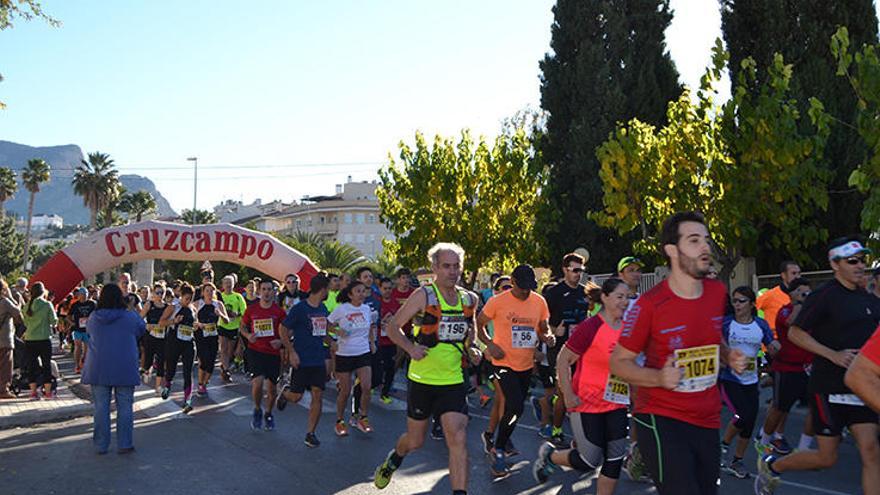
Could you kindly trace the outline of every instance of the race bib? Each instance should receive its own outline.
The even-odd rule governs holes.
[[[829,403],[842,405],[857,406],[865,406],[864,402],[860,398],[854,394],[829,394]]]
[[[533,327],[523,326],[512,326],[512,348],[516,349],[535,348],[536,346],[537,338],[535,330]]]
[[[609,374],[603,398],[606,401],[617,404],[629,405],[630,401],[629,392],[629,384],[621,380],[613,374]]]
[[[204,337],[211,337],[218,336],[217,325],[213,323],[211,324],[203,324],[202,329],[202,333]]]
[[[460,342],[464,340],[467,334],[468,328],[468,318],[463,316],[443,316],[439,324],[438,333],[438,340],[446,342]]]
[[[160,326],[157,324],[147,324],[146,327],[150,335],[156,338],[165,338],[165,328]]]
[[[184,341],[192,341],[193,337],[194,330],[192,326],[184,325],[178,325],[177,330],[177,339]]]
[[[78,320],[78,327],[84,331],[86,328],[89,318],[88,316],[86,317],[80,317]]]
[[[676,350],[674,354],[675,366],[684,369],[684,374],[679,384],[674,390],[678,392],[699,392],[715,386],[717,382],[719,357],[719,344],[702,346]]]
[[[326,317],[311,317],[312,336],[319,337],[323,337],[327,335],[327,321]]]
[[[273,321],[270,317],[266,319],[258,319],[253,321],[254,333],[256,337],[274,337],[274,326]]]

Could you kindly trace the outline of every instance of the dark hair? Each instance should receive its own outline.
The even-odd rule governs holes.
[[[506,282],[510,282],[512,278],[506,275],[499,275],[499,276],[495,281],[493,285],[493,289],[496,290],[500,290],[501,286]]]
[[[495,272],[490,275],[490,282],[491,280],[494,284],[494,280],[495,282],[500,276],[501,278],[501,274],[497,272]]]
[[[271,286],[274,291],[276,289],[276,285],[274,280],[270,279],[257,279],[257,284],[258,290],[265,284],[267,284]]]
[[[200,273],[202,279],[209,277],[212,279],[214,278],[214,274],[213,270],[205,270]]]
[[[753,305],[756,301],[756,295],[754,291],[751,287],[747,286],[739,286],[733,290],[733,294],[739,294],[747,298]]]
[[[337,279],[340,278],[339,274],[333,273],[329,273],[327,276],[329,280]]]
[[[791,265],[792,266],[800,266],[796,261],[790,260],[786,260],[782,262],[781,261],[779,272],[781,273],[785,273]]]
[[[337,301],[340,303],[347,303],[351,302],[351,293],[354,288],[359,285],[364,286],[366,285],[356,279],[353,279],[351,283],[341,290],[337,297]]]
[[[373,270],[366,266],[363,266],[358,268],[355,272],[355,274],[354,278],[359,279],[362,273],[368,271],[373,275]]]
[[[315,294],[327,288],[329,284],[330,279],[326,272],[320,272],[313,276],[310,282],[310,286],[309,291],[310,294]]]
[[[799,277],[791,281],[789,285],[788,291],[791,292],[797,289],[802,286],[811,287],[811,283],[807,278]]]
[[[29,317],[33,315],[32,306],[33,301],[38,298],[42,296],[45,292],[44,286],[42,282],[37,282],[30,286],[29,290],[30,298],[27,308],[26,313]]]
[[[380,276],[378,281],[380,286],[381,285],[387,283],[393,283],[393,281],[389,278],[385,276]]]
[[[213,283],[209,282],[202,285],[201,290],[203,293],[206,288],[210,288],[216,292],[219,290],[217,288]]]
[[[185,295],[190,295],[190,296],[194,295],[194,288],[189,284],[185,282],[184,282],[179,286],[180,296],[182,297]]]
[[[574,262],[582,264],[586,263],[584,257],[576,253],[569,253],[564,255],[562,265],[564,267],[568,267],[569,264]]]
[[[626,283],[621,279],[616,277],[610,277],[604,281],[601,287],[601,291],[604,295],[608,296],[619,286]]]
[[[694,222],[706,225],[705,218],[700,212],[688,211],[686,212],[677,212],[665,220],[661,228],[659,250],[661,255],[669,262],[671,261],[664,248],[667,245],[677,245],[681,237],[679,230],[680,224],[686,222]]]
[[[96,309],[126,309],[127,307],[125,299],[123,297],[121,290],[117,284],[108,284],[107,286],[103,287],[99,296]]]
[[[290,274],[285,275],[284,280],[287,281],[287,279],[292,278],[298,283],[300,282],[300,279],[298,275],[292,273],[288,273]]]
[[[404,267],[397,270],[395,277],[398,278],[402,276],[410,276],[411,274],[411,270],[407,268]]]

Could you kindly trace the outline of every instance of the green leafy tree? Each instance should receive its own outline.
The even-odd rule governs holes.
[[[102,229],[118,225],[125,223],[120,213],[124,211],[123,199],[127,193],[127,189],[118,182],[110,187],[106,192],[104,208],[99,212],[98,221],[98,227]]]
[[[5,167],[0,168],[0,217],[5,216],[5,212],[4,205],[7,200],[12,199],[18,188],[15,172],[12,169]]]
[[[828,232],[816,225],[815,212],[827,206],[827,175],[819,165],[829,130],[829,117],[818,100],[811,100],[809,119],[814,127],[809,133],[800,132],[798,102],[790,97],[791,65],[785,65],[781,55],[776,56],[760,84],[756,64],[750,58],[743,61],[737,85],[730,101],[720,108],[716,104],[717,84],[726,63],[726,55],[718,40],[713,53],[713,65],[708,69],[694,98],[688,89],[667,109],[668,124],[659,129],[635,119],[619,127],[598,152],[602,165],[600,173],[605,189],[603,200],[605,209],[594,217],[602,224],[615,227],[622,233],[638,230],[641,238],[636,248],[643,253],[649,251],[664,220],[675,211],[696,210],[705,213],[714,241],[722,280],[726,280],[742,257],[756,253],[763,232],[770,232],[769,241],[775,249],[784,249],[800,260],[808,258],[808,249],[826,238]],[[795,187],[777,187],[781,182]]]
[[[118,192],[120,185],[119,176],[113,160],[106,154],[98,152],[88,154],[88,160],[82,160],[81,165],[76,168],[72,182],[75,194],[82,196],[84,205],[90,210],[90,231],[96,231],[98,224],[98,212],[105,212],[108,206]]]
[[[665,46],[665,32],[673,17],[667,0],[558,0],[555,7],[550,52],[541,63],[541,106],[548,113],[547,132],[541,148],[549,168],[548,184],[542,190],[543,201],[538,223],[539,237],[546,245],[542,262],[558,268],[562,256],[580,246],[586,247],[592,252],[591,271],[614,271],[617,259],[630,248],[614,230],[600,228],[587,214],[602,209],[602,184],[598,176],[600,164],[595,151],[614,130],[617,123],[636,118],[653,125],[664,124],[666,104],[681,94],[677,71]]]
[[[30,254],[30,262],[35,272],[37,270],[53,256],[66,247],[69,243],[62,240],[57,240],[47,244],[35,246],[35,247]]]
[[[390,158],[390,163],[379,171],[381,182],[377,192],[382,220],[397,238],[394,242],[386,242],[385,247],[402,265],[416,267],[426,265],[425,254],[434,243],[441,241],[457,242],[466,250],[465,268],[471,275],[471,285],[481,266],[489,262],[506,263],[532,261],[536,255],[534,226],[540,188],[544,181],[544,165],[533,145],[532,135],[521,127],[505,130],[491,145],[484,139],[475,142],[468,131],[463,131],[459,140],[436,136],[431,146],[421,133],[416,133],[414,147],[400,142],[400,162]]]
[[[845,79],[835,76],[836,60],[829,47],[829,41],[839,26],[848,26],[853,45],[874,44],[878,42],[878,20],[873,0],[851,0],[843,2],[830,2],[818,0],[720,0],[723,37],[731,58],[730,68],[732,85],[737,86],[744,59],[752,58],[757,65],[758,75],[755,85],[764,83],[776,53],[780,53],[793,69],[790,85],[790,96],[798,102],[798,110],[805,116],[810,110],[810,97],[817,97],[825,106],[826,112],[834,117],[820,166],[829,172],[829,200],[827,210],[817,210],[818,222],[829,230],[829,237],[837,237],[859,231],[858,217],[852,213],[860,210],[866,199],[862,192],[848,184],[848,178],[869,152],[852,124],[856,121],[858,100]],[[774,249],[769,232],[762,239],[757,259],[760,270],[773,270],[789,253]],[[821,267],[824,256],[824,246],[818,244],[810,250],[806,266]],[[802,119],[798,126],[802,133],[810,133],[810,119]]]
[[[35,198],[36,194],[40,191],[42,185],[50,180],[50,167],[48,163],[41,159],[30,159],[22,174],[22,182],[25,189],[30,193],[27,218],[23,259],[24,264],[23,269],[26,269],[27,260],[29,260],[30,238]]]
[[[141,222],[144,215],[155,212],[157,208],[157,204],[154,197],[150,192],[143,190],[132,193],[127,193],[123,195],[120,206],[122,211],[127,214],[129,222],[134,218],[134,222]]]
[[[194,214],[192,209],[187,209],[182,211],[181,216],[181,222],[188,224],[211,224],[218,223],[219,219],[213,212],[206,210],[196,209]]]
[[[861,228],[872,234],[870,240],[876,249],[880,246],[880,241],[877,236],[880,231],[880,44],[866,44],[853,54],[850,50],[850,40],[848,30],[842,26],[832,39],[831,48],[837,60],[837,73],[846,78],[858,100],[859,111],[855,120],[857,130],[868,152],[859,167],[850,174],[849,184],[868,196],[860,210]]]
[[[0,274],[7,276],[21,267],[23,258],[24,235],[16,229],[15,219],[11,216],[0,216]]]

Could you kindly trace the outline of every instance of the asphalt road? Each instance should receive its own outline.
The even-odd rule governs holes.
[[[333,435],[335,389],[329,388],[317,434],[323,445],[313,450],[303,444],[308,409],[300,405],[289,405],[285,411],[276,413],[276,431],[251,431],[249,424],[252,408],[244,378],[236,375],[237,384],[221,385],[216,377],[208,398],[196,398],[195,409],[189,416],[180,413],[180,393],[163,402],[144,386],[137,390],[135,442],[137,451],[129,455],[95,455],[91,445],[91,418],[0,431],[0,493],[5,494],[265,494],[378,494],[371,482],[372,474],[405,426],[405,404],[398,400],[389,407],[374,400],[370,416],[375,432],[368,436],[354,430],[344,439]],[[512,440],[523,453],[514,459],[514,475],[493,484],[479,440],[479,433],[486,427],[488,411],[472,407],[468,436],[470,459],[470,494],[544,494],[595,493],[594,480],[571,471],[556,474],[547,484],[536,486],[529,469],[540,442],[530,405]],[[403,494],[450,493],[445,443],[428,439],[423,449],[408,456],[384,493]],[[778,495],[848,494],[860,493],[860,463],[855,447],[849,438],[843,444],[838,465],[829,471],[787,474]],[[752,480],[740,480],[722,474],[720,494],[752,494]],[[651,486],[622,479],[616,494],[655,494]],[[795,409],[788,423],[788,439],[796,444],[806,409]],[[745,461],[754,472],[755,451],[750,447]]]

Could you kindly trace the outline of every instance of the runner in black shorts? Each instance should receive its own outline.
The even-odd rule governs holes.
[[[862,486],[864,493],[880,494],[880,458],[878,454],[878,415],[868,407],[844,384],[844,374],[859,350],[871,336],[880,321],[880,300],[865,291],[862,285],[865,278],[866,255],[871,253],[857,237],[836,239],[829,246],[828,257],[835,278],[811,293],[789,331],[789,340],[815,355],[810,376],[809,391],[813,426],[817,437],[818,450],[797,452],[780,458],[772,454],[758,460],[759,475],[755,483],[755,493],[762,495],[773,494],[782,472],[822,469],[832,467],[836,462],[843,427],[849,428],[859,449],[862,462]]]

